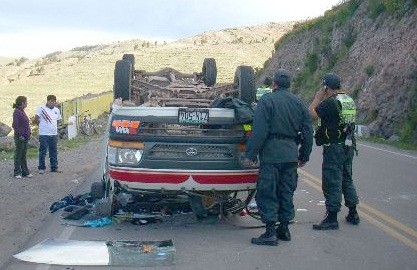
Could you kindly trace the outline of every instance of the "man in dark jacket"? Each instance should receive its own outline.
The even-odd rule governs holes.
[[[315,136],[317,145],[323,145],[322,186],[327,211],[324,219],[321,223],[313,225],[313,229],[318,230],[337,230],[339,227],[337,219],[337,214],[340,210],[341,206],[342,194],[344,195],[345,204],[349,209],[349,213],[346,217],[346,221],[354,225],[359,225],[360,219],[356,207],[359,201],[352,178],[352,162],[356,145],[354,138],[356,107],[354,101],[340,89],[340,77],[333,73],[329,73],[324,76],[323,87],[317,92],[313,101],[310,106],[310,113],[313,118],[320,118],[320,123]]]
[[[297,167],[302,167],[309,159],[313,142],[311,119],[307,109],[302,100],[290,92],[289,88],[291,79],[289,73],[284,70],[278,70],[274,76],[273,91],[262,96],[258,103],[253,123],[253,132],[248,142],[248,147],[244,164],[249,166],[255,162],[259,153],[260,165],[257,186],[256,202],[260,211],[262,222],[266,224],[266,232],[259,237],[251,239],[253,244],[262,245],[277,245],[279,240],[290,241],[291,237],[288,227],[289,222],[294,218],[293,194],[297,186],[298,177],[297,172]],[[276,230],[275,228],[276,221],[281,222]]]

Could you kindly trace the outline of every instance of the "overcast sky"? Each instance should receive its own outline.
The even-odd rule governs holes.
[[[0,17],[0,56],[36,58],[55,51],[66,51],[78,46],[102,44],[138,38],[142,39],[170,41],[199,34],[208,31],[250,25],[256,25],[271,22],[295,21],[319,16],[340,2],[339,0],[168,0],[1,0]]]

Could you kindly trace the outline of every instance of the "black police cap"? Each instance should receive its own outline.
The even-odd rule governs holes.
[[[283,69],[280,69],[275,73],[274,78],[274,82],[275,82],[279,85],[277,86],[288,88],[290,87],[291,78],[290,73]]]
[[[340,89],[341,81],[339,76],[333,73],[327,73],[324,77],[323,82],[323,86],[326,86],[332,89]]]

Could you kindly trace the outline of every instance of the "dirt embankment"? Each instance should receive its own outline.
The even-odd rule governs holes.
[[[0,269],[12,255],[17,253],[29,238],[42,226],[42,222],[50,215],[49,208],[52,203],[74,191],[80,184],[84,182],[91,173],[98,168],[100,159],[101,139],[93,139],[86,144],[80,146],[76,149],[64,151],[59,151],[58,156],[59,164],[59,168],[64,173],[55,173],[47,172],[43,175],[37,174],[37,159],[32,159],[28,161],[29,168],[35,177],[29,178],[15,179],[13,176],[13,160],[1,161],[0,172],[0,212],[2,216],[0,223]],[[47,158],[46,162],[48,169],[49,161]]]

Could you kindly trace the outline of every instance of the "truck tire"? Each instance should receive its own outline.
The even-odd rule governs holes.
[[[135,58],[134,54],[124,54],[122,58],[123,60],[127,60],[130,61],[132,67],[131,70],[131,74],[132,78],[134,77],[135,65]]]
[[[120,98],[122,98],[122,100],[130,100],[131,86],[131,78],[132,66],[130,61],[128,60],[118,60],[115,65],[114,76],[114,97],[115,99]]]
[[[203,80],[206,85],[210,87],[211,86],[215,85],[216,81],[217,73],[216,63],[214,58],[205,58],[203,64],[202,72],[203,76]]]
[[[235,89],[238,89],[238,93],[234,96],[245,102],[249,104],[255,102],[256,95],[254,70],[249,66],[239,66],[236,70],[234,79],[234,83]]]
[[[100,199],[104,198],[105,194],[105,188],[104,183],[100,181],[101,182],[93,182],[91,186],[91,192],[90,190],[91,196],[95,199]]]

